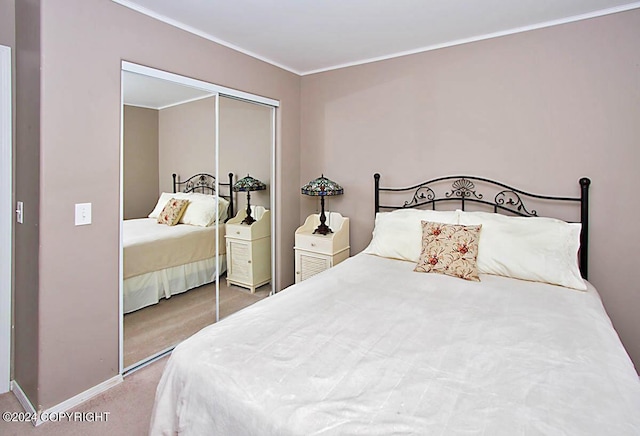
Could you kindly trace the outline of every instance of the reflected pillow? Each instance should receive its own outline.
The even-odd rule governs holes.
[[[411,209],[402,209],[389,212],[377,213],[371,242],[364,252],[378,256],[415,262],[419,259],[422,246],[422,221],[427,221],[451,224],[458,224],[458,215],[456,211],[442,211]]]
[[[152,212],[147,216],[150,218],[155,218],[157,219],[160,214],[167,203],[171,198],[178,198],[180,193],[169,193],[163,192],[160,196]]]
[[[180,222],[186,224],[204,227],[206,227],[216,223],[216,204],[217,196],[198,193],[183,193],[182,196],[190,201],[190,203]],[[222,223],[226,218],[226,213],[228,202],[224,199],[220,197],[218,206],[222,213],[220,213]]]
[[[581,276],[578,265],[578,252],[580,244],[581,225],[550,218],[536,217],[516,217],[484,212],[472,212],[458,211],[461,225],[482,225],[477,264],[480,273],[491,274],[532,281],[542,282],[582,290],[588,289]]]
[[[419,259],[414,272],[438,273],[473,281],[479,281],[477,261],[479,242],[482,225],[469,226],[422,221],[423,234],[422,239],[422,248]]]
[[[189,205],[181,218],[180,223],[205,227],[216,223],[216,202],[217,196],[199,193],[169,193],[163,192],[160,197],[154,209],[148,216],[150,218],[157,218],[167,201],[172,198],[189,200]],[[227,217],[227,212],[229,203],[226,199],[219,197],[218,212],[220,222],[224,222]]]
[[[189,200],[184,200],[173,198],[171,198],[166,204],[156,220],[160,224],[166,224],[170,226],[176,225],[179,221],[189,204]]]

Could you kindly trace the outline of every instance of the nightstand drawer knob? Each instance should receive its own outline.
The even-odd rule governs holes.
[[[251,260],[248,260],[248,263],[251,263]]]
[[[297,273],[299,276],[300,272],[301,271],[296,271],[296,275]]]
[[[315,243],[311,243],[311,246],[314,247],[317,245]]]
[[[236,234],[240,234],[240,231],[236,231]]]

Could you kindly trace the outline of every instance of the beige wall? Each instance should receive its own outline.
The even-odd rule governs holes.
[[[182,181],[198,173],[203,173],[215,174],[215,97],[211,97],[170,107],[159,111],[159,192],[173,192],[172,174],[176,173]]]
[[[40,85],[41,81],[40,0],[17,2],[15,11],[16,21],[16,97],[14,187],[15,199],[24,203],[24,224],[14,224],[14,345],[13,349],[14,367],[14,378],[35,405],[39,399],[40,318],[39,279],[39,227],[41,223],[40,212],[40,195],[42,178],[40,172],[41,98]]]
[[[40,260],[38,294],[29,304],[39,304],[39,316],[25,320],[39,336],[32,347],[39,351],[36,366],[16,357],[16,367],[30,367],[26,380],[37,370],[37,393],[27,392],[37,407],[50,407],[116,375],[118,371],[118,310],[120,126],[120,75],[121,59],[280,100],[278,124],[277,186],[278,192],[276,261],[279,269],[278,288],[293,282],[293,233],[299,222],[299,115],[300,77],[132,11],[109,0],[50,0],[42,4],[42,122],[40,158],[33,156],[32,164],[41,165],[40,220]],[[73,223],[74,203],[89,202],[93,203],[93,225],[76,227]]]
[[[24,203],[24,222],[14,227],[14,342],[13,356],[14,362],[14,378],[34,403],[39,397],[38,387],[40,324],[39,276],[38,269],[40,239],[39,235],[40,217],[40,198],[42,178],[40,172],[40,148],[41,120],[40,113],[41,95],[40,90],[41,72],[40,17],[41,9],[40,0],[17,2],[16,7],[16,112],[16,142],[14,160],[14,187],[15,199]]]
[[[0,0],[0,44],[14,48],[15,44],[15,0]]]
[[[640,245],[640,234],[619,224],[640,214],[640,205],[636,192],[640,182],[640,146],[640,105],[640,10],[636,10],[603,17],[310,76],[302,77],[301,184],[323,173],[344,185],[345,195],[330,202],[332,208],[350,217],[352,254],[361,251],[369,242],[373,225],[373,172],[381,172],[383,186],[406,186],[433,177],[460,173],[491,177],[534,192],[574,196],[579,194],[578,179],[584,175],[593,178],[591,204],[590,279],[600,291],[609,314],[636,366],[640,368],[640,294],[638,288],[640,273],[629,247]],[[315,202],[301,200],[301,217],[314,211]]]
[[[249,174],[267,185],[267,190],[251,192],[251,204],[270,208],[271,176],[271,154],[272,122],[271,109],[265,106],[259,105],[220,96],[220,126],[219,139],[220,145],[219,156],[220,160],[219,169],[221,181],[227,181],[227,174],[232,171],[235,175],[234,182]],[[235,211],[246,208],[246,193],[238,193],[236,197]]]
[[[158,136],[159,132],[158,125],[159,114],[157,110],[124,105],[123,118],[124,125],[123,132],[123,181],[124,185],[123,192],[123,219],[145,218],[154,208],[159,195],[158,186],[159,181]]]
[[[176,173],[181,181],[199,172],[215,174],[215,98],[208,98],[159,110],[155,110],[125,105],[124,115],[124,219],[145,217],[153,208],[160,192],[172,192],[172,174]],[[247,171],[267,185],[268,190],[252,193],[252,204],[270,207],[271,149],[271,108],[229,98],[220,97],[220,167],[221,183],[228,183],[227,173],[233,172],[236,180],[245,176]],[[238,196],[241,204],[236,204],[236,210],[246,205],[246,194]],[[228,195],[228,188],[222,188],[223,195]]]

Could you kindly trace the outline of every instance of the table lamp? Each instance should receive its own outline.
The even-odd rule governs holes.
[[[247,176],[237,181],[233,186],[233,192],[247,192],[247,203],[246,216],[241,224],[251,225],[256,220],[251,216],[250,199],[250,192],[253,191],[266,190],[266,185],[262,182],[248,175]]]
[[[325,235],[333,232],[326,224],[326,219],[324,207],[324,197],[327,196],[342,195],[344,192],[343,188],[338,184],[330,180],[322,175],[321,177],[311,181],[302,187],[301,190],[302,194],[310,196],[320,196],[321,200],[321,206],[320,225],[314,230],[314,234],[319,233],[317,234]]]

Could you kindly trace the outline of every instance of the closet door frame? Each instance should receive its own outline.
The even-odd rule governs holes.
[[[275,180],[276,138],[276,110],[279,106],[279,101],[265,97],[226,87],[126,61],[122,61],[121,68],[122,72],[130,72],[144,75],[208,91],[215,97],[215,121],[216,125],[215,142],[215,150],[216,168],[215,173],[216,183],[215,190],[219,193],[219,96],[221,95],[267,106],[272,109],[271,168],[272,184]],[[124,191],[123,168],[124,152],[123,148],[124,138],[124,116],[123,103],[124,92],[121,79],[121,100],[120,163],[120,221],[119,244],[119,375],[125,375],[124,360],[123,267],[123,235]],[[272,242],[271,246],[272,254],[272,259],[275,259],[275,224],[276,220],[275,201],[275,192],[272,188],[270,201],[272,212]],[[127,368],[127,374],[149,364],[170,352],[175,347],[171,347],[151,356],[143,362],[131,368]],[[219,274],[216,280],[216,323],[219,319]],[[276,262],[272,261],[272,283],[276,283],[275,266]],[[216,232],[217,238],[224,237],[217,226]],[[216,244],[216,257],[219,263],[219,244]]]
[[[12,228],[14,213],[12,194],[12,176],[13,172],[12,149],[12,63],[11,48],[0,44],[0,185],[0,246],[2,261],[0,265],[0,394],[10,391],[11,365],[11,341],[12,309],[13,233]]]

